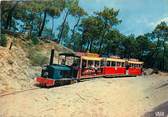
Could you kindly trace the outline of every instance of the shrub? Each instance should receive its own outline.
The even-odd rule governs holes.
[[[1,34],[0,42],[0,46],[6,47],[7,45],[7,39],[5,34]]]
[[[32,37],[31,39],[33,44],[35,45],[39,44],[40,41],[39,40],[37,37]]]
[[[32,65],[37,66],[43,66],[43,65],[48,63],[48,57],[44,56],[43,54],[38,51],[32,52],[34,51],[30,52],[29,57],[30,60]]]

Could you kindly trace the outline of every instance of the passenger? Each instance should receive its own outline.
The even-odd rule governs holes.
[[[91,74],[95,74],[95,67],[93,63],[90,65],[90,71],[89,69],[90,73]]]
[[[95,73],[98,74],[99,66],[99,64],[96,64],[95,69]]]
[[[86,66],[86,62],[82,62],[82,68],[85,68]]]
[[[62,59],[61,64],[64,65],[65,65],[65,59]]]
[[[121,67],[121,64],[119,63],[117,63],[117,67]]]
[[[94,69],[95,69],[95,68],[94,64],[91,64],[91,68]]]

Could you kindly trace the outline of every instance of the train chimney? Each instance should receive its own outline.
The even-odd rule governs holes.
[[[53,63],[54,57],[54,49],[51,49],[51,53],[50,60],[50,65],[54,64]]]

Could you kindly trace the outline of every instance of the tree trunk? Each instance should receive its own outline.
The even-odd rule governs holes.
[[[33,36],[32,35],[33,26],[31,24],[31,27],[29,31],[29,38]],[[33,22],[33,21],[32,20],[32,22]]]
[[[30,21],[31,27],[29,33],[29,39],[32,35],[33,25],[33,20],[34,20],[32,16],[31,18],[32,20]],[[33,14],[30,15],[33,16]]]
[[[75,24],[73,28],[72,33],[71,39],[75,38],[74,37],[75,30],[79,23],[81,17],[79,15],[79,17],[76,24]]]
[[[12,15],[15,9],[19,2],[18,0],[8,12],[8,17],[7,15],[6,23],[4,28],[7,29],[9,29],[10,24],[11,26]]]
[[[54,28],[54,17],[52,17],[52,23],[51,32],[51,36],[52,36]]]
[[[102,36],[99,47],[98,53],[100,54],[101,52],[102,47],[104,40],[104,36],[105,38],[106,31],[105,31]]]
[[[93,40],[94,39],[91,39],[90,44],[89,52],[92,52]]]
[[[80,51],[84,50],[83,49],[83,47],[82,49],[84,41],[85,37],[85,33],[88,31],[85,29],[82,34],[82,39],[80,43]]]
[[[37,31],[37,33],[39,33],[42,22],[41,18],[42,20],[42,13],[39,14],[40,18],[39,17],[40,21],[39,19],[38,23],[37,27],[39,27]]]
[[[62,26],[58,39],[58,43],[60,43],[62,38],[63,33],[65,25],[65,23],[67,19],[69,12],[70,11],[67,11],[63,22],[62,25]]]
[[[165,57],[166,47],[165,42],[166,40],[164,38],[163,47],[164,48],[163,55],[162,63],[163,65],[163,70],[165,70]]]
[[[124,58],[126,58],[126,48],[124,51]]]
[[[148,63],[153,62],[150,64],[154,65],[153,64],[154,61],[152,60],[153,58],[151,57],[153,57],[155,53],[158,54],[159,53],[156,53],[157,52],[160,40],[160,38],[158,36],[156,48],[155,49],[151,54],[146,60]]]
[[[151,65],[153,68],[156,61],[154,60],[152,60],[153,59],[156,57],[157,57],[158,53],[159,55],[158,51],[153,54],[153,56],[155,55],[155,57],[153,57],[151,55],[151,61]],[[156,53],[156,55],[155,54]]]
[[[100,34],[103,33],[101,37],[101,39],[98,51],[99,55],[100,54],[103,43],[106,32],[107,31],[103,31],[105,28],[106,30],[107,25],[107,21],[106,21],[102,30]]]
[[[47,13],[47,9],[46,11],[45,9],[44,14],[42,25],[40,28],[38,36],[40,37],[41,36],[45,25]]]
[[[90,42],[88,40],[88,44],[86,49],[85,52],[87,52],[89,48]]]

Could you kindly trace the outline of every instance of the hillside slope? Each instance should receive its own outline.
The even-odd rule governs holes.
[[[32,65],[32,61],[30,56],[35,56],[36,52],[41,53],[39,54],[47,58],[46,63],[48,63],[50,54],[50,50],[53,48],[55,48],[56,52],[55,58],[57,58],[58,53],[61,52],[73,52],[73,51],[57,44],[53,42],[49,42],[47,43],[42,41],[38,44],[36,45],[32,45],[30,41],[25,40],[22,38],[15,38],[12,36],[7,36],[8,42],[7,47],[1,47],[0,45],[0,93],[7,91],[19,90],[28,88],[33,87],[33,78],[40,74],[41,68],[39,65],[34,66]],[[11,50],[8,49],[11,41],[13,42],[13,45]],[[36,57],[37,61],[39,59],[38,56]],[[55,59],[55,63],[56,61],[58,59]]]

